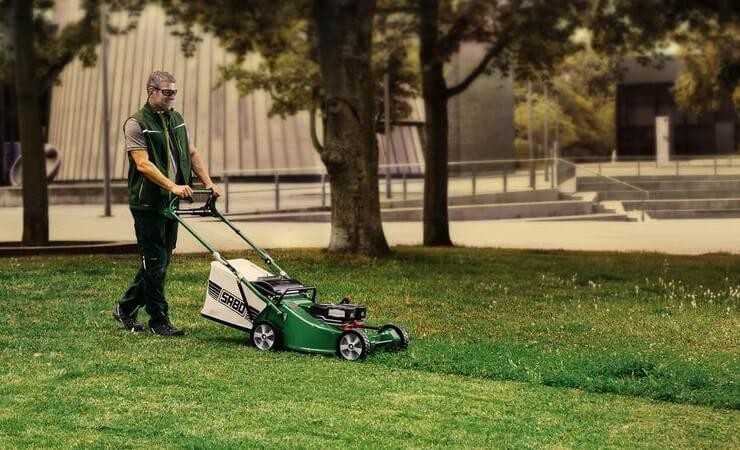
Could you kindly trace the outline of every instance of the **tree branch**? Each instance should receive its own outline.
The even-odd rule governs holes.
[[[56,44],[61,48],[61,52],[50,64],[40,81],[47,86],[51,86],[65,67],[74,60],[74,59],[84,47],[97,44],[99,41],[99,33],[95,23],[99,16],[97,8],[90,7],[86,11],[82,19],[76,23],[68,25],[63,29]]]
[[[418,7],[409,6],[405,7],[401,6],[397,6],[395,7],[378,7],[376,10],[376,14],[382,15],[405,14],[416,14]]]
[[[313,145],[316,150],[320,153],[325,149],[321,144],[318,137],[316,127],[316,108],[314,105],[310,110],[309,114],[310,116],[310,128],[311,140]]]
[[[466,90],[485,70],[494,57],[498,56],[508,44],[509,40],[508,38],[502,38],[490,47],[483,58],[479,63],[460,83],[455,86],[451,87],[446,90],[445,95],[449,98],[456,96]]]
[[[443,59],[448,57],[454,47],[455,48],[463,38],[466,33],[466,31],[471,25],[472,20],[477,8],[480,6],[476,1],[471,1],[466,4],[462,10],[457,13],[457,17],[450,27],[448,31],[445,35],[440,37],[437,45],[440,50],[439,53]]]

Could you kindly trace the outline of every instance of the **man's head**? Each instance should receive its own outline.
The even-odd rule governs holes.
[[[171,73],[163,71],[155,71],[149,76],[146,87],[147,91],[149,104],[156,110],[162,111],[171,109],[174,103],[177,90],[175,82],[175,78]]]

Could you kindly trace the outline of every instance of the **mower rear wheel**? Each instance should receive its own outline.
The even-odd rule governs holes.
[[[279,331],[268,322],[257,322],[253,328],[250,336],[252,344],[259,350],[264,351],[268,351],[277,349],[279,345],[279,337],[280,339]]]
[[[400,350],[405,349],[409,346],[410,340],[409,335],[405,329],[399,326],[392,324],[387,324],[380,327],[379,333],[389,330],[393,330],[399,337],[399,342],[395,344],[394,349]]]
[[[355,361],[365,359],[371,350],[371,344],[367,336],[363,331],[355,330],[351,330],[343,333],[338,340],[337,349],[338,356],[343,359],[349,361]]]

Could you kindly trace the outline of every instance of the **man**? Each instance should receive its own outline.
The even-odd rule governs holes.
[[[148,98],[143,107],[124,122],[125,146],[129,160],[128,184],[130,209],[134,219],[136,237],[142,257],[140,268],[133,281],[113,310],[113,316],[124,328],[133,332],[145,331],[144,326],[136,320],[138,311],[143,306],[150,317],[148,325],[152,333],[164,336],[178,336],[185,333],[170,323],[164,291],[166,273],[177,239],[177,222],[165,217],[162,212],[174,198],[186,198],[192,196],[191,181],[191,169],[204,184],[206,188],[213,189],[215,198],[221,194],[210,178],[207,168],[197,150],[190,142],[189,134],[182,116],[172,109],[177,91],[174,76],[168,72],[156,71],[149,76],[146,87]]]

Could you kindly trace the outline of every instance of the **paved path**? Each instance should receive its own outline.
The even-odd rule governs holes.
[[[596,250],[619,251],[645,251],[675,254],[700,254],[714,252],[740,253],[740,219],[702,219],[698,220],[669,220],[638,222],[530,222],[517,220],[451,222],[451,236],[455,244],[473,247],[488,247],[534,249]],[[134,240],[133,221],[126,205],[114,205],[112,218],[103,218],[101,206],[75,206],[61,205],[50,207],[50,227],[52,240]],[[330,224],[322,223],[237,223],[239,227],[258,244],[267,248],[326,247],[329,241]],[[385,234],[391,245],[416,245],[421,243],[422,228],[420,223],[401,223],[384,223]],[[195,223],[196,228],[203,231],[203,236],[222,250],[243,249],[241,241],[224,227],[214,223]],[[0,208],[0,241],[20,240],[22,232],[22,208]],[[181,229],[177,252],[199,252],[203,249],[185,230]]]

